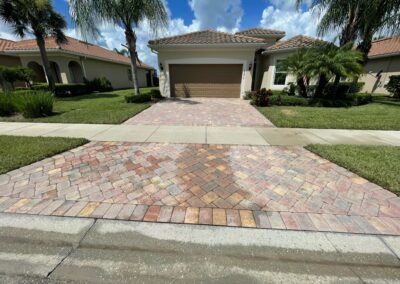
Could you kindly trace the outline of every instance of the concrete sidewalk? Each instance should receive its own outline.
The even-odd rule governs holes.
[[[138,142],[181,143],[212,144],[249,145],[273,145],[280,146],[316,144],[353,144],[400,145],[400,131],[362,130],[318,129],[271,128],[233,127],[178,126],[131,125],[80,124],[36,123],[24,123],[0,122],[0,135],[40,136],[55,137],[75,137],[84,138],[94,141],[115,141]]]
[[[287,231],[170,224],[161,224],[92,219],[5,214],[0,214],[0,282],[13,283],[59,283],[59,281],[78,281],[96,283],[124,283],[133,282],[172,283],[316,283],[335,282],[356,283],[396,283],[400,278],[400,237],[312,232],[301,232]]]

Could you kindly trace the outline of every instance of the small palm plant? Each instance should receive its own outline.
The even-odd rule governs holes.
[[[303,48],[298,50],[297,52],[290,55],[283,61],[283,66],[288,72],[296,77],[297,86],[299,87],[300,91],[300,95],[307,98],[307,92],[306,83],[309,79],[309,75],[306,68],[308,60],[307,54],[308,50]]]
[[[67,26],[63,17],[53,9],[50,0],[32,0],[28,1],[24,0],[0,0],[0,19],[12,26],[14,33],[22,38],[29,34],[34,34],[40,53],[45,72],[49,85],[50,90],[54,92],[55,86],[55,82],[50,69],[50,65],[45,46],[45,38],[48,36],[54,36],[57,43],[62,43],[67,41],[67,40],[62,30]]]
[[[363,67],[361,63],[362,55],[359,51],[353,49],[351,43],[345,45],[340,48],[328,42],[327,44],[310,49],[305,60],[305,69],[306,74],[310,74],[310,76],[318,78],[318,82],[315,91],[314,96],[319,97],[323,94],[323,91],[330,79],[334,78],[334,85],[336,89],[340,82],[340,77],[345,77],[353,80],[363,73]]]
[[[134,29],[145,21],[150,27],[155,34],[159,28],[167,26],[168,20],[168,15],[163,0],[73,0],[69,0],[71,15],[76,25],[84,35],[98,36],[99,32],[97,27],[103,23],[110,23],[115,24],[123,28],[125,32],[125,38],[131,61],[132,75],[135,94],[139,94],[139,89],[137,73],[137,63],[138,58],[137,54],[136,43],[137,38]]]

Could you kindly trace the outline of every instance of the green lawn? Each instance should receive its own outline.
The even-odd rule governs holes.
[[[303,107],[295,106],[288,107],[284,106],[264,107],[257,108],[260,112],[278,127],[299,128],[324,128],[347,129],[370,129],[393,130],[400,130],[400,100],[396,101],[388,97],[379,96],[375,96],[373,103],[366,105],[348,108]]]
[[[353,145],[310,145],[305,148],[307,149],[363,177],[391,191],[400,196],[400,147],[390,146],[375,146]]]
[[[28,137],[6,136],[0,136],[0,174],[2,174],[18,168],[57,154],[82,145],[88,142],[86,139],[58,138],[50,137]]]
[[[129,104],[125,103],[124,98],[125,95],[132,94],[133,89],[100,93],[96,93],[68,98],[57,98],[54,105],[54,109],[55,115],[49,117],[32,119],[25,119],[20,115],[9,117],[0,117],[0,121],[35,122],[62,123],[86,123],[109,124],[120,124],[150,106],[146,103],[140,104]],[[140,92],[146,93],[155,88],[142,88]]]

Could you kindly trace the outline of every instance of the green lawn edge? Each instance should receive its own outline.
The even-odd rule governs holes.
[[[347,145],[343,144],[339,145],[331,145],[311,144],[313,145],[308,145],[304,148],[323,158],[335,163],[340,166],[345,168],[354,173],[400,196],[400,146],[384,146],[362,145]]]
[[[0,138],[0,174],[4,174],[13,170],[29,165],[47,158],[64,152],[88,143],[89,141],[85,139],[79,138],[44,137],[11,136],[1,135]]]

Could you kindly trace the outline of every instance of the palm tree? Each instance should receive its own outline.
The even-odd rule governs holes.
[[[357,78],[363,72],[363,68],[360,62],[362,56],[360,52],[353,49],[351,43],[345,45],[340,48],[330,43],[325,44],[325,45],[313,48],[308,51],[305,61],[305,72],[313,77],[318,77],[318,81],[314,96],[319,97],[323,94],[324,89],[331,78],[335,77],[334,82],[335,89],[337,88],[342,77],[353,79]]]
[[[325,12],[318,25],[318,33],[321,37],[334,30],[339,33],[340,47],[350,42],[358,42],[357,49],[361,51],[363,56],[363,63],[367,63],[367,56],[372,44],[374,34],[379,32],[392,33],[396,33],[400,31],[400,0],[314,0],[311,6]],[[304,0],[297,0],[297,6],[304,2]]]
[[[304,81],[305,77],[308,82],[309,74],[307,74],[306,65],[308,58],[307,60],[308,53],[307,55],[308,50],[304,48],[302,48],[297,51],[297,52],[290,55],[283,61],[283,68],[285,68],[290,73],[296,77],[296,81],[299,88],[300,88],[300,92],[301,96],[306,97],[307,97],[307,90],[306,85]]]
[[[14,33],[22,38],[29,34],[34,34],[40,53],[45,72],[49,85],[50,90],[54,92],[55,86],[55,82],[50,69],[50,65],[45,46],[45,38],[49,36],[53,36],[58,44],[68,41],[67,40],[62,30],[67,26],[63,17],[53,9],[50,0],[32,0],[28,1],[22,0],[0,0],[0,18],[6,23],[11,25],[14,31]]]
[[[125,30],[125,37],[131,60],[132,75],[135,94],[139,94],[139,90],[137,74],[137,65],[136,60],[138,59],[136,47],[136,35],[134,29],[145,20],[155,33],[161,27],[165,27],[168,22],[168,15],[163,0],[74,0],[69,0],[70,11],[76,25],[84,35],[88,35],[97,36],[99,33],[97,28],[100,23],[113,23],[121,27]]]

